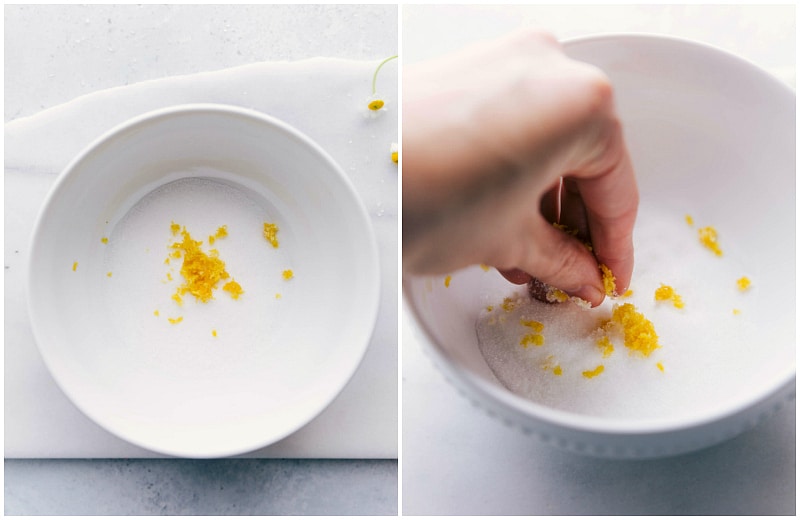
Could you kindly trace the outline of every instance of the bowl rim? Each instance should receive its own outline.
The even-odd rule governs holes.
[[[241,455],[269,446],[290,436],[314,420],[341,394],[362,364],[375,332],[380,305],[381,283],[381,270],[375,231],[368,212],[352,181],[331,155],[316,142],[298,129],[275,117],[254,109],[220,103],[186,103],[159,108],[135,116],[113,126],[90,142],[59,173],[40,206],[29,241],[30,247],[26,262],[28,270],[25,282],[26,307],[35,344],[47,371],[61,391],[73,405],[94,423],[115,436],[138,447],[164,455],[191,458],[215,458]],[[373,267],[361,275],[370,277],[366,304],[362,311],[363,321],[362,340],[348,369],[341,372],[341,378],[334,391],[320,401],[311,413],[279,434],[248,443],[227,443],[204,450],[196,450],[159,446],[157,442],[142,441],[114,426],[108,425],[102,414],[98,414],[74,395],[72,390],[64,381],[43,342],[35,288],[36,274],[32,268],[41,243],[40,236],[45,225],[51,217],[50,210],[54,199],[58,197],[62,187],[74,177],[79,166],[106,143],[133,128],[177,115],[197,114],[206,112],[254,120],[278,130],[285,135],[301,143],[313,154],[320,158],[355,202],[351,208],[364,227],[366,242],[360,255]]]
[[[408,277],[421,278],[429,275],[408,275],[404,274],[402,282],[404,307],[410,310],[416,335],[425,351],[432,357],[435,365],[447,378],[457,382],[460,389],[466,389],[504,409],[533,420],[578,432],[587,432],[611,435],[658,435],[670,432],[684,431],[716,423],[740,414],[779,393],[796,379],[796,361],[760,392],[711,413],[693,413],[679,416],[673,419],[619,419],[590,416],[551,408],[522,397],[488,382],[470,372],[458,369],[440,349],[433,333],[422,318],[410,295]],[[747,59],[710,44],[686,38],[652,33],[628,32],[611,32],[586,35],[559,40],[565,51],[576,45],[606,41],[637,42],[657,42],[680,46],[686,49],[702,49],[746,68],[751,73],[781,89],[793,98],[797,97],[795,91],[787,84]]]
[[[792,87],[751,60],[743,56],[734,53],[724,48],[708,42],[664,33],[640,32],[630,31],[632,32],[601,32],[561,39],[559,42],[564,50],[568,50],[570,47],[586,43],[593,43],[605,41],[628,41],[633,43],[640,41],[657,42],[671,44],[680,47],[699,49],[715,54],[747,68],[753,73],[783,90],[791,96],[796,97],[796,91]]]

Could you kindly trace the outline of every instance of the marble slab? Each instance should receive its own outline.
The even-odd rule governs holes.
[[[350,178],[369,213],[379,247],[381,278],[381,298],[377,322],[365,359],[346,388],[324,412],[304,428],[282,441],[244,456],[286,458],[397,458],[398,444],[398,322],[398,167],[390,160],[390,146],[398,140],[398,102],[396,62],[383,67],[377,86],[387,105],[377,118],[365,108],[371,93],[372,73],[379,62],[316,58],[298,61],[256,63],[219,71],[164,78],[95,92],[5,125],[5,272],[5,369],[5,458],[48,457],[161,457],[116,438],[89,420],[65,397],[46,370],[34,342],[26,308],[25,288],[28,252],[33,223],[45,197],[56,178],[71,159],[100,135],[126,120],[155,109],[187,103],[222,103],[261,111],[290,124],[313,139],[335,159]]]

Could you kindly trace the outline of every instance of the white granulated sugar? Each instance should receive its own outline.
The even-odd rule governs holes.
[[[110,348],[130,351],[131,363],[147,360],[159,370],[196,378],[208,377],[221,371],[241,372],[241,363],[278,363],[280,353],[270,345],[283,336],[288,309],[296,305],[293,296],[294,285],[282,279],[282,270],[293,267],[291,228],[269,203],[247,189],[224,182],[200,177],[190,177],[167,184],[146,195],[109,230],[102,276],[112,271],[112,278],[103,278],[104,296],[103,308],[111,310],[106,317],[115,335],[109,339]],[[173,236],[170,227],[172,222],[184,227],[205,253],[216,248],[228,274],[241,285],[245,293],[235,300],[222,287],[229,279],[219,281],[211,299],[205,304],[186,292],[181,306],[171,298],[184,280],[180,273],[183,258],[168,258],[173,243],[183,241],[180,232]],[[263,237],[263,222],[278,222],[280,247],[274,249]],[[209,238],[222,225],[227,227],[227,236],[209,244]],[[171,324],[167,318],[182,318],[181,323]]]
[[[752,368],[753,349],[757,342],[757,330],[748,316],[757,286],[744,293],[737,290],[735,281],[748,272],[738,260],[728,255],[717,257],[698,242],[697,225],[689,227],[682,216],[643,209],[638,219],[635,237],[636,265],[631,286],[634,294],[627,298],[606,299],[598,308],[585,310],[572,303],[546,304],[530,299],[524,287],[511,287],[508,297],[517,304],[502,309],[502,299],[480,314],[476,325],[479,347],[487,363],[500,382],[514,393],[555,409],[594,416],[623,419],[642,419],[671,417],[713,409],[720,400],[738,393]],[[618,334],[609,336],[616,350],[607,358],[596,344],[598,323],[610,319],[614,304],[632,303],[654,325],[661,347],[647,357],[631,353]],[[532,329],[521,324],[521,320],[536,320],[543,324],[544,345],[522,347],[519,340]],[[682,297],[685,307],[677,310],[670,301],[655,302],[654,292],[662,283],[671,286]],[[583,377],[583,371],[593,371],[599,365],[604,365],[604,371],[592,378]],[[716,224],[724,252],[725,231],[723,225]],[[553,373],[560,366],[561,376]],[[733,308],[742,310],[734,315]]]

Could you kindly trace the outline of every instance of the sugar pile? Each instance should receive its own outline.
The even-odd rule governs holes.
[[[501,383],[514,393],[552,408],[593,416],[624,419],[642,419],[672,417],[714,409],[721,401],[738,394],[752,369],[754,345],[758,344],[758,331],[749,315],[758,289],[758,281],[754,279],[752,288],[745,292],[739,290],[736,280],[751,273],[734,255],[717,256],[699,243],[697,227],[688,225],[683,216],[648,207],[640,212],[635,235],[636,265],[631,286],[632,296],[605,300],[597,309],[585,310],[571,303],[546,304],[531,299],[523,287],[512,289],[506,299],[487,306],[478,317],[476,329],[480,351],[490,368]],[[654,324],[661,346],[648,357],[629,352],[619,336],[610,336],[613,352],[598,345],[598,325],[611,317],[613,306],[630,303]],[[663,284],[671,286],[681,297],[684,307],[676,308],[671,301],[655,301],[655,291]],[[542,323],[543,345],[521,344],[521,338],[530,333],[530,319]],[[721,249],[726,249],[724,228],[718,225]]]

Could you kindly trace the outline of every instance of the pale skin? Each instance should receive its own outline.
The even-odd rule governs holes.
[[[534,277],[596,306],[605,299],[599,263],[607,265],[616,277],[617,292],[623,293],[630,284],[634,263],[632,235],[638,204],[638,193],[634,172],[614,104],[613,88],[608,78],[598,69],[566,57],[559,43],[547,33],[525,30],[496,41],[480,43],[458,53],[403,70],[403,271],[412,274],[444,274],[477,263],[496,267],[510,282],[524,284]],[[553,221],[581,231],[577,238],[554,228]],[[584,241],[591,241],[593,253],[584,246]]]

